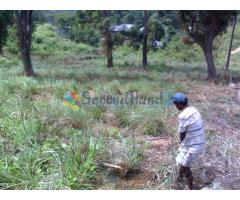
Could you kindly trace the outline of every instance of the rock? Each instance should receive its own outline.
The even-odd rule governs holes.
[[[122,167],[119,166],[114,164],[108,163],[103,163],[104,166],[117,169],[122,170]]]
[[[235,84],[233,83],[229,83],[229,87],[232,88],[236,87],[235,86]]]
[[[62,143],[61,146],[63,149],[67,149],[68,146],[66,145],[68,144]]]
[[[224,188],[222,187],[220,182],[215,182],[211,183],[211,184],[206,186],[201,189],[202,190],[224,190]]]
[[[231,51],[232,56],[233,55],[240,52],[240,47],[237,48]]]
[[[128,169],[127,169],[125,165],[124,167],[124,163],[119,163],[121,162],[117,163],[116,161],[116,164],[108,163],[103,163],[103,166],[108,167],[111,172],[112,173],[116,176],[121,177],[125,176]]]
[[[208,162],[204,162],[206,163],[203,163],[203,167],[208,168],[212,167],[212,163]]]

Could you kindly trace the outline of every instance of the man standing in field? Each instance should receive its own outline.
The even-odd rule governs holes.
[[[192,173],[190,168],[200,160],[203,155],[205,148],[205,138],[203,122],[200,114],[197,109],[192,106],[188,106],[188,99],[186,95],[182,93],[176,93],[172,98],[173,102],[178,110],[182,111],[181,112],[178,117],[179,122],[179,126],[178,133],[180,136],[180,144],[179,153],[176,158],[176,160],[180,167],[177,182],[182,182],[186,179],[188,187],[191,190],[195,189],[193,182],[193,178]]]

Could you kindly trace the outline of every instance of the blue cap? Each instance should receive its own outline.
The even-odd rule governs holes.
[[[188,101],[188,99],[186,95],[182,93],[176,93],[172,98],[171,96],[171,100],[174,102],[172,103],[187,103]]]

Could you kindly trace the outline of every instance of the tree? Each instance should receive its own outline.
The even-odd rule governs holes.
[[[113,67],[113,59],[112,55],[113,43],[111,32],[110,30],[112,19],[111,11],[107,10],[104,10],[100,11],[79,11],[75,14],[77,15],[79,19],[79,23],[83,24],[87,24],[87,26],[91,26],[92,27],[96,30],[100,30],[103,40],[103,46],[105,47],[105,51],[107,59],[107,66],[110,67],[108,68]]]
[[[33,23],[34,28],[33,29],[35,30],[37,24],[51,23],[47,16],[47,13],[50,11],[36,10],[35,10],[32,15],[32,20],[34,24]]]
[[[110,19],[111,11],[104,10],[102,11],[102,15],[104,18],[102,24],[102,32],[104,37],[104,41],[106,46],[107,64],[108,68],[113,67],[113,60],[112,55],[113,43],[111,34],[110,29],[110,24],[111,26]]]
[[[71,11],[66,11],[58,13],[55,16],[55,24],[58,28],[59,34],[63,37],[61,38],[67,37],[71,38],[72,36],[72,32],[73,26],[75,23],[75,12]]]
[[[233,20],[233,25],[232,32],[231,36],[230,43],[229,47],[227,60],[226,67],[225,69],[228,70],[230,60],[231,52],[232,45],[234,34],[236,24],[237,20],[237,14],[236,14]]]
[[[180,17],[179,17],[182,27],[186,32],[193,40],[195,43],[199,44],[203,51],[207,63],[208,73],[208,78],[217,78],[217,73],[216,68],[214,63],[213,52],[213,42],[215,37],[225,32],[229,21],[236,12],[234,11],[226,11],[220,10],[218,11],[179,11]]]
[[[3,54],[3,46],[5,45],[8,34],[8,29],[7,31],[8,25],[12,24],[13,20],[12,21],[13,17],[11,16],[13,16],[11,11],[0,11],[0,54]]]
[[[165,30],[160,20],[161,18],[158,12],[144,11],[144,21],[143,40],[143,65],[145,69],[148,63],[147,59],[147,55],[148,51],[154,45],[152,45],[154,41],[160,41],[165,35]]]
[[[163,22],[164,22],[162,18],[160,17],[158,12],[154,12],[149,18],[148,23],[148,32],[149,30],[148,39],[148,43],[151,45],[148,45],[153,47],[153,42],[156,41],[160,41],[165,37],[169,35],[170,35],[168,29],[170,29],[170,26],[168,26],[164,27]]]
[[[31,52],[32,32],[33,25],[32,20],[32,15],[33,11],[31,10],[24,10],[20,11],[16,11],[17,22],[18,32],[19,42],[19,46],[21,54],[22,61],[24,66],[24,71],[27,76],[34,76],[34,71],[32,66],[30,52]]]
[[[144,13],[144,24],[143,39],[143,45],[142,56],[143,54],[142,61],[144,69],[146,69],[147,63],[147,57],[148,47],[147,43],[148,39],[148,17],[149,19],[148,15],[148,11],[145,10]]]

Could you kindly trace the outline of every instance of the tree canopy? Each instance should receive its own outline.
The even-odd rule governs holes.
[[[9,25],[13,23],[13,13],[10,11],[1,11],[0,14],[0,54],[4,53],[3,52],[2,49],[6,42],[6,41],[8,34],[8,25]]]
[[[208,72],[209,79],[210,78],[215,78],[217,77],[217,73],[213,58],[213,41],[215,37],[223,33],[226,29],[229,23],[229,21],[235,14],[236,16],[236,11],[223,11],[219,10],[221,11],[179,11],[181,25],[185,32],[192,38],[195,43],[199,44],[203,51],[207,62]]]

